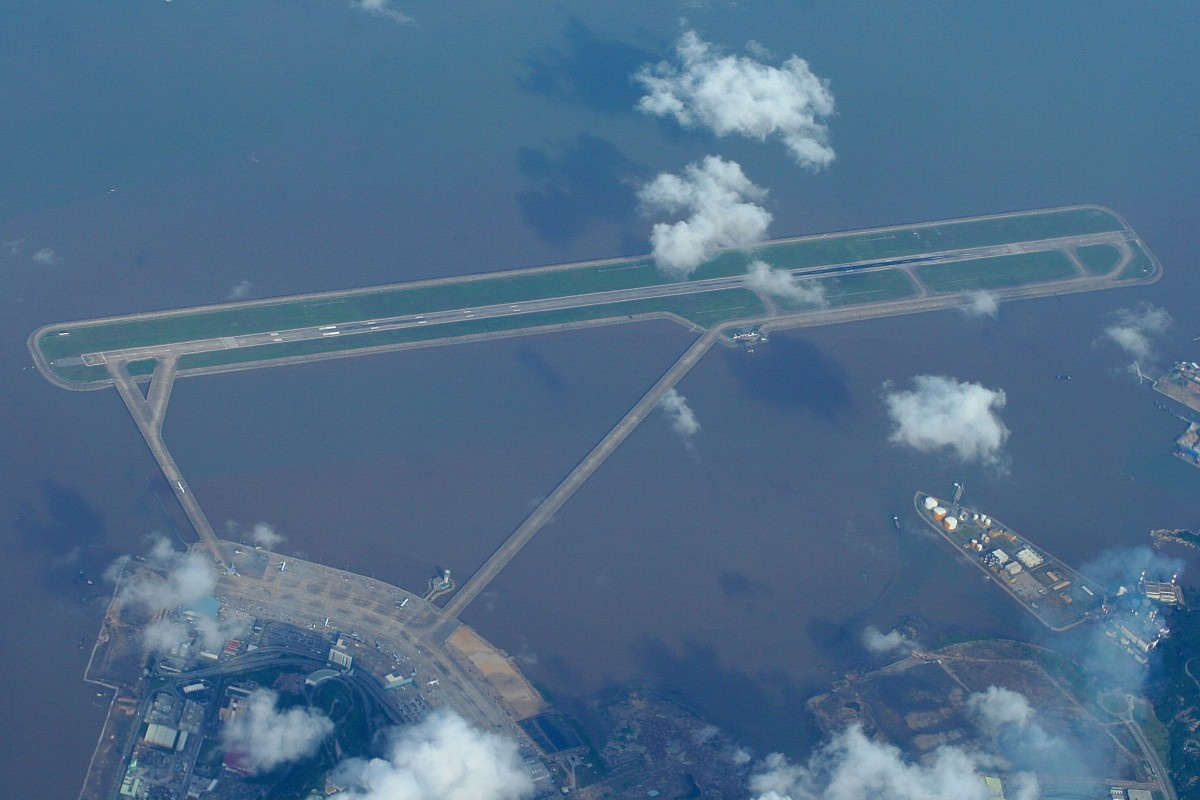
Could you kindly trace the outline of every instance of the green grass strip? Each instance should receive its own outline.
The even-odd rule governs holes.
[[[655,285],[665,282],[649,258],[624,262],[533,272],[522,272],[428,286],[398,286],[353,291],[322,298],[282,299],[264,305],[220,307],[203,311],[184,311],[146,319],[126,319],[70,327],[68,336],[57,336],[58,330],[49,331],[37,344],[49,361],[85,353],[355,321],[557,297]],[[1008,217],[946,222],[882,232],[851,232],[801,241],[765,245],[751,254],[731,252],[721,254],[695,272],[696,280],[742,274],[751,258],[761,258],[777,268],[794,269],[905,257],[932,252],[1123,229],[1117,217],[1096,208],[1051,211]]]
[[[1102,275],[1106,274],[1114,268],[1120,259],[1121,253],[1119,249],[1109,244],[1082,245],[1076,249],[1076,254],[1080,261],[1090,273]]]
[[[931,291],[940,292],[992,289],[1004,288],[1068,278],[1076,274],[1074,267],[1065,254],[1057,250],[1049,250],[957,262],[925,264],[916,268],[917,275]]]
[[[1145,278],[1154,271],[1154,264],[1139,243],[1133,240],[1127,243],[1133,253],[1130,261],[1122,271],[1116,280],[1135,280]]]
[[[672,312],[698,325],[707,326],[728,320],[761,315],[766,311],[756,296],[748,291],[736,289],[616,303],[514,316],[507,316],[294,342],[256,347],[238,348],[186,355],[179,360],[180,369],[222,366],[326,353],[345,352],[364,348],[508,331],[542,326],[607,319],[620,319],[657,311]]]

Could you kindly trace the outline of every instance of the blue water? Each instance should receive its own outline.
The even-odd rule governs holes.
[[[3,712],[11,733],[0,766],[4,796],[76,793],[104,713],[80,678],[86,654],[76,643],[99,627],[98,589],[75,582],[170,524],[150,492],[157,471],[114,392],[67,394],[28,370],[25,335],[46,322],[224,300],[242,280],[263,296],[643,252],[650,223],[634,207],[637,183],[713,152],[735,160],[764,187],[778,236],[1079,202],[1106,203],[1126,216],[1163,261],[1167,275],[1157,286],[1003,306],[998,322],[969,321],[950,312],[783,334],[754,354],[712,352],[681,385],[703,428],[690,450],[653,416],[466,613],[468,622],[519,658],[531,677],[565,698],[617,681],[650,682],[677,694],[756,749],[803,753],[811,743],[802,699],[863,659],[858,631],[917,613],[935,636],[1027,633],[1003,600],[916,534],[898,538],[890,524],[918,488],[938,491],[963,478],[972,501],[1079,563],[1114,545],[1142,542],[1149,527],[1195,526],[1200,475],[1166,454],[1178,427],[1122,370],[1126,359],[1100,336],[1114,309],[1146,300],[1168,309],[1179,323],[1158,352],[1195,358],[1197,119],[1196,9],[1031,4],[1015,9],[772,4],[593,8],[584,4],[396,4],[418,22],[405,27],[332,1],[216,4],[181,1],[124,5],[10,3],[0,30],[0,276],[0,384],[5,398],[0,457]],[[655,324],[178,382],[165,435],[214,521],[273,522],[297,553],[412,585],[438,565],[469,574],[688,343],[685,331]],[[777,144],[720,139],[635,115],[629,71],[668,52],[682,13],[705,38],[736,48],[752,38],[781,58],[796,52],[831,83],[839,108],[830,125],[838,161],[821,175],[798,171]],[[932,371],[1006,390],[1010,469],[1006,476],[888,445],[881,385]],[[58,263],[32,261],[46,247]]]

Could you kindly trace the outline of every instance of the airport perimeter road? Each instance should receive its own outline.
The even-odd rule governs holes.
[[[451,620],[456,619],[467,606],[494,578],[630,434],[656,407],[666,392],[673,388],[715,343],[720,333],[715,328],[701,336],[539,506],[513,533],[489,559],[457,592],[443,610],[443,614]],[[451,628],[443,631],[442,639],[453,632]]]
[[[529,316],[530,328],[541,321],[534,315],[622,303],[659,300],[703,293],[751,288],[744,274],[709,279],[658,283],[653,285],[426,312],[274,330],[265,330],[189,340],[167,341],[152,345],[81,353],[82,364],[96,367],[111,360],[128,361],[171,358],[238,348],[263,348],[260,356],[237,364],[238,370],[254,366],[255,362],[288,357],[272,352],[272,346],[337,338],[363,336],[361,348],[416,346],[412,343],[378,345],[368,334],[499,318]],[[1121,250],[1126,257],[1108,275],[1090,275],[1076,262],[1077,275],[1064,282],[1079,281],[1081,290],[1119,285],[1116,279],[1129,256],[1128,231],[1107,232],[976,247],[931,251],[927,253],[880,260],[867,260],[791,270],[795,279],[832,279],[890,270],[901,270],[917,285],[919,299],[928,295],[957,296],[955,291],[932,292],[916,279],[915,270],[923,266],[961,262],[1056,250],[1070,254],[1072,248],[1107,243]],[[40,370],[58,384],[71,386],[53,376],[50,366],[34,343],[30,343]],[[755,322],[778,317],[790,317],[794,312],[784,311],[753,318]],[[862,309],[866,318],[874,304],[867,300],[856,305],[852,299],[849,305]],[[150,314],[121,318],[131,321],[162,318],[164,314]],[[1043,284],[1028,284],[1009,294],[1018,298],[1020,289],[1035,289]],[[428,346],[440,340],[437,336],[421,340],[419,346]],[[357,346],[338,350],[340,355],[353,354]],[[284,298],[260,302],[267,305],[288,301]],[[76,323],[62,327],[69,329],[91,323]],[[510,328],[494,335],[513,335]],[[770,298],[764,298],[773,311],[776,307]],[[292,356],[288,360],[302,360],[306,356]],[[311,357],[327,357],[324,351]],[[445,285],[460,279],[446,279]]]

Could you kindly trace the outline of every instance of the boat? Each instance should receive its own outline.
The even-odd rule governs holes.
[[[897,531],[901,531],[901,526],[900,519],[898,515],[893,515],[892,520],[893,525]]]
[[[919,516],[963,557],[973,564],[1027,611],[1051,630],[1064,631],[1095,617],[1105,595],[1103,588],[995,518],[974,509],[963,506],[957,500],[946,500],[918,491],[913,498]]]

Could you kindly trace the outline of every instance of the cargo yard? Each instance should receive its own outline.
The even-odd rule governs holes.
[[[1200,424],[1194,423],[1189,424],[1188,428],[1176,439],[1173,454],[1193,466],[1200,467]]]
[[[1041,549],[1033,545],[994,518],[955,503],[917,492],[914,503],[921,518],[1041,622],[1053,631],[1066,631],[1094,615],[1104,600],[1104,589]]]
[[[1200,412],[1200,364],[1193,361],[1179,361],[1165,374],[1153,382],[1155,390],[1185,405],[1194,411]]]
[[[1148,655],[1171,631],[1156,606],[1184,606],[1183,596],[1173,575],[1168,583],[1143,574],[1136,586],[1102,586],[992,517],[960,504],[962,485],[958,483],[952,500],[945,500],[917,491],[913,502],[919,516],[948,543],[1045,626],[1058,633],[1088,622],[1098,623],[1116,646],[1143,667],[1149,663]]]

